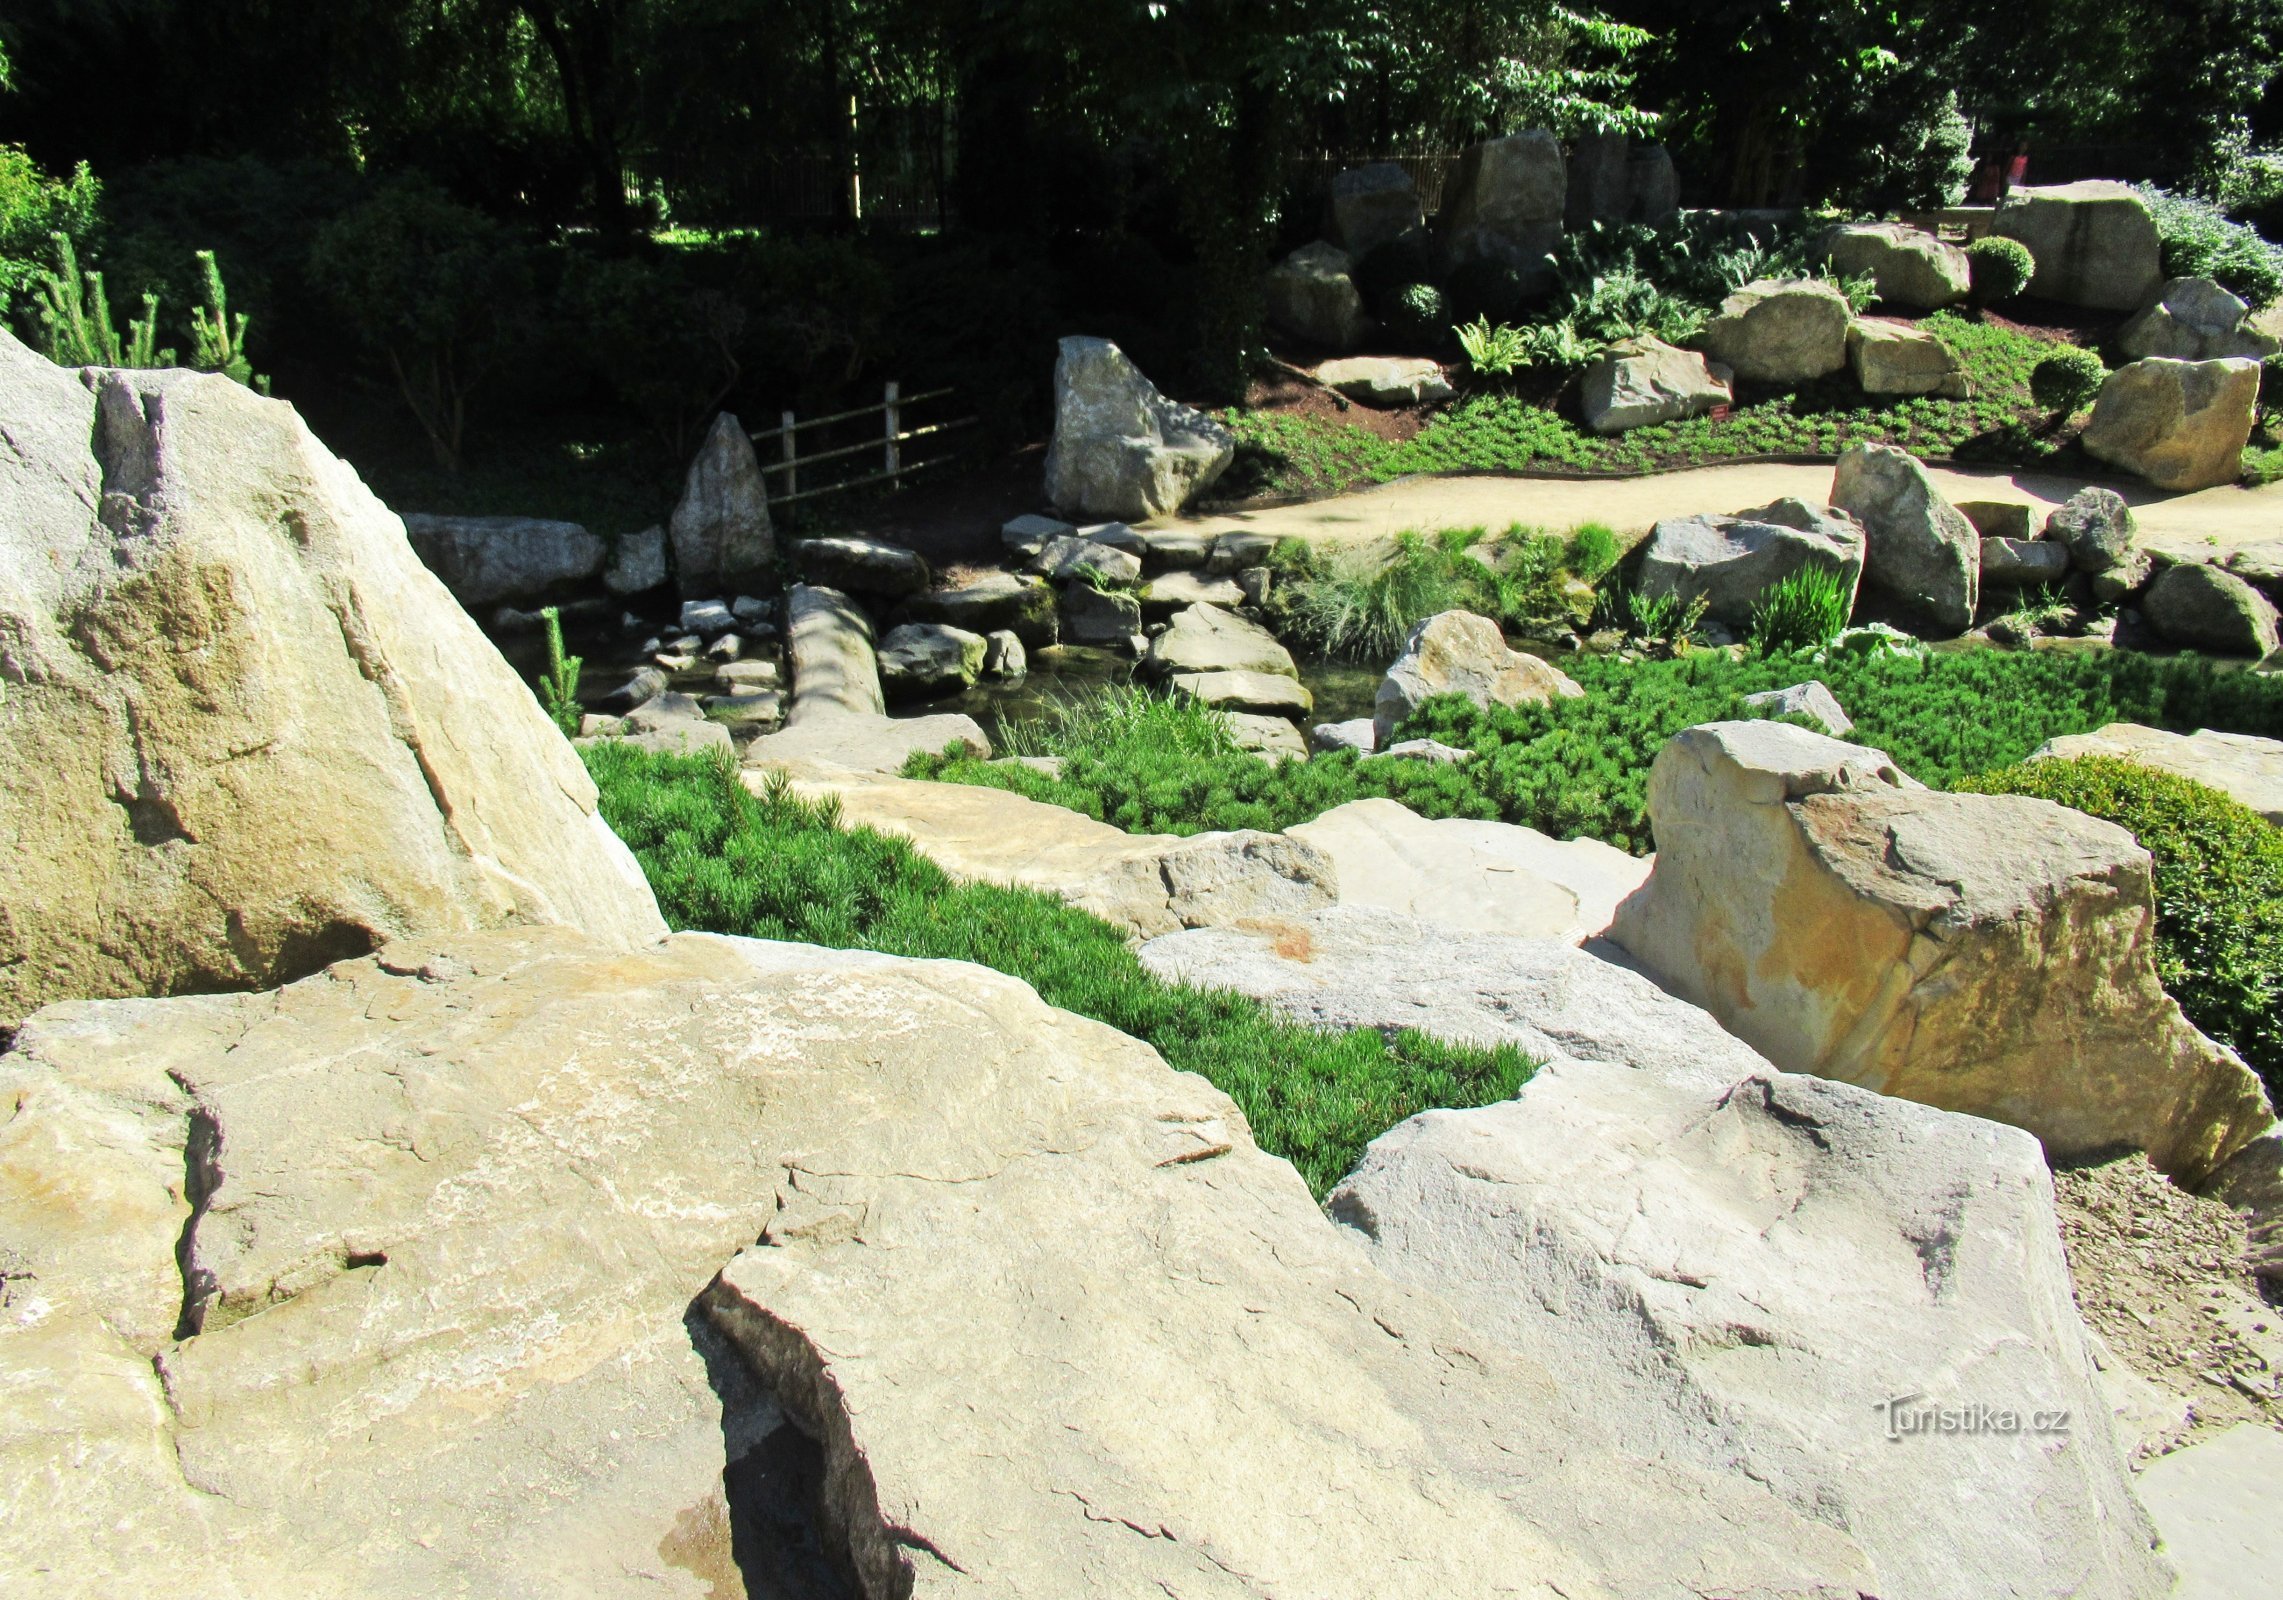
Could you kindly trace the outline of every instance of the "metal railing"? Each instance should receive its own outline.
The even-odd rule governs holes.
[[[979,418],[969,416],[907,428],[904,424],[908,409],[951,397],[955,391],[947,387],[905,397],[898,382],[886,382],[881,403],[802,420],[790,409],[782,413],[779,427],[752,434],[757,450],[773,439],[779,443],[775,459],[762,462],[763,475],[782,475],[781,489],[770,496],[772,506],[795,503],[885,482],[900,484],[907,476],[945,464],[955,457],[950,451],[920,460],[908,460],[903,446],[920,440],[935,439],[977,424]],[[801,452],[802,433],[873,416],[883,418],[881,431],[874,438],[850,445]],[[879,471],[802,488],[801,474],[826,462],[849,461],[873,453],[883,463]]]

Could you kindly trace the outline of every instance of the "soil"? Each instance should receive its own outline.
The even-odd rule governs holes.
[[[1985,307],[1981,318],[1990,325],[2020,334],[2096,348],[2109,343],[2125,321],[2116,313],[2091,310],[2048,302],[2024,299],[2009,303],[2011,315]]]
[[[2146,1455],[2159,1455],[2246,1420],[2283,1431],[2283,1310],[2267,1302],[2245,1266],[2246,1225],[2233,1207],[2180,1190],[2136,1154],[2109,1162],[2056,1169],[2054,1178],[2061,1233],[2083,1318],[2127,1370],[2179,1401],[2174,1424],[2143,1443]]]
[[[1247,408],[1326,422],[1350,424],[1391,443],[1408,442],[1423,430],[1437,409],[1429,406],[1382,410],[1345,398],[1295,373],[1280,370],[1253,382],[1246,395]]]

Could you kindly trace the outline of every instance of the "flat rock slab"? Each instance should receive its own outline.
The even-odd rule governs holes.
[[[1386,911],[1343,905],[1331,910],[1161,936],[1142,946],[1142,964],[1167,981],[1246,994],[1294,1021],[1321,1028],[1414,1029],[1449,1042],[1479,1046],[1513,1045],[1538,1060],[1570,1059],[1608,1062],[1717,1090],[1768,1066],[1764,1059],[1698,1008],[1667,994],[1605,944],[1580,949],[1557,940],[1459,930]]]
[[[2158,769],[2217,789],[2283,827],[2283,741],[2207,730],[2184,735],[2136,724],[2115,723],[2089,734],[2056,738],[2041,746],[2029,759],[2111,757]]]
[[[897,773],[914,753],[938,754],[954,744],[985,760],[993,753],[987,736],[972,718],[955,712],[905,718],[851,714],[813,714],[790,722],[782,731],[757,739],[746,749],[745,766],[754,769],[806,763],[823,763],[856,773]]]
[[[1232,711],[1275,714],[1290,717],[1306,716],[1313,708],[1313,694],[1296,680],[1279,674],[1254,671],[1219,671],[1175,674],[1170,682],[1175,690],[1207,705]]]
[[[802,584],[787,590],[788,643],[793,695],[789,718],[796,722],[818,714],[885,715],[885,699],[878,666],[873,626],[864,609],[838,590]]]
[[[815,762],[787,764],[795,793],[810,799],[837,798],[843,823],[902,838],[956,879],[1032,889],[1054,895],[1138,937],[1323,907],[1335,903],[1331,863],[1319,852],[1284,835],[1250,832],[1189,836],[1130,834],[1076,812],[995,788],[857,773]]]
[[[1474,1324],[1544,1364],[1643,1456],[1741,1471],[1796,1508],[1844,1529],[1871,1554],[1879,1576],[1863,1593],[1931,1600],[2044,1595],[2156,1600],[2171,1582],[2132,1490],[2090,1359],[2056,1225],[2051,1182],[2036,1141],[2019,1131],[1833,1083],[1766,1070],[1717,1088],[1606,1063],[1555,1062],[1504,1105],[1420,1115],[1381,1137],[1327,1203],[1331,1215],[1356,1227],[1390,1275],[1451,1298]]]
[[[2283,1568],[2283,1434],[2247,1421],[2216,1437],[2160,1458],[2141,1473],[2137,1489],[2163,1537],[2164,1551],[2180,1575],[2175,1600],[2237,1600],[2272,1593]]]
[[[1290,834],[1328,855],[1337,867],[1340,904],[1398,912],[1448,927],[1581,942],[1604,931],[1615,917],[1617,905],[1645,882],[1654,864],[1593,840],[1560,842],[1525,826],[1461,819],[1427,820],[1392,799],[1367,799],[1348,803],[1290,830]]]

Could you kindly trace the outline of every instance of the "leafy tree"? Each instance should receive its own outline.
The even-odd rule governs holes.
[[[42,278],[53,255],[52,237],[61,233],[76,243],[85,242],[95,229],[102,188],[90,169],[82,162],[68,179],[50,178],[21,148],[0,144],[0,317],[5,315],[12,301]]]

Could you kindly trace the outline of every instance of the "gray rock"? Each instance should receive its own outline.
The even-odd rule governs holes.
[[[1375,247],[1420,230],[1425,221],[1415,181],[1403,167],[1390,161],[1344,170],[1333,179],[1330,192],[1330,207],[1335,242],[1352,258],[1359,261]]]
[[[1972,626],[1979,599],[1980,539],[1967,519],[1943,499],[1918,459],[1891,445],[1855,444],[1838,458],[1831,504],[1854,515],[1865,527],[1867,545],[1865,576],[1868,581],[1955,634]]]
[[[2283,827],[2283,741],[2205,729],[2186,735],[2130,723],[2114,723],[2090,734],[2067,736],[2049,740],[2029,757],[2031,761],[2096,756],[2127,760],[2177,775],[2219,790]]]
[[[782,694],[772,690],[722,694],[710,697],[704,702],[706,717],[739,730],[776,727],[783,722],[784,703]]]
[[[1412,406],[1451,398],[1455,392],[1439,363],[1428,358],[1359,356],[1324,362],[1315,371],[1318,382],[1350,398],[1381,408]]]
[[[936,589],[909,597],[897,614],[903,620],[946,623],[973,632],[988,633],[1004,630],[1016,632],[1027,646],[1043,648],[1057,642],[1056,591],[1042,580],[993,571],[957,588]]]
[[[1804,683],[1746,696],[1743,703],[1769,717],[1805,716],[1817,722],[1833,738],[1844,738],[1853,730],[1853,724],[1834,694],[1819,680],[1810,680]]]
[[[2234,482],[2241,475],[2241,457],[2255,420],[2261,367],[2258,362],[2242,358],[2191,362],[2149,357],[2113,370],[2104,382],[2081,441],[2089,455],[2139,475],[2159,488],[2184,493]]]
[[[2224,655],[2263,658],[2278,649],[2277,607],[2241,577],[2208,565],[2192,563],[2170,566],[2157,575],[2140,603],[2146,622],[2168,643]]]
[[[1844,224],[1826,233],[1822,249],[1833,270],[1844,277],[1872,277],[1881,302],[1921,311],[1937,310],[1966,300],[1971,285],[1966,251],[1921,229],[1900,223]]]
[[[1267,630],[1214,605],[1200,603],[1176,614],[1166,631],[1151,639],[1143,670],[1155,676],[1232,671],[1258,672],[1298,679],[1297,667],[1288,650]]]
[[[1184,570],[1202,568],[1210,557],[1213,542],[1209,536],[1176,531],[1136,530],[1135,534],[1145,565]]]
[[[1581,132],[1573,139],[1568,159],[1564,227],[1573,232],[1598,222],[1626,222],[1631,208],[1629,138],[1624,132]]]
[[[1335,350],[1351,350],[1362,342],[1369,324],[1358,288],[1352,278],[1353,263],[1349,255],[1331,243],[1315,242],[1297,249],[1269,273],[1266,282],[1266,306],[1270,320],[1289,333],[1312,344]]]
[[[2059,1593],[2159,1600],[2171,1580],[2133,1490],[2077,1312],[2042,1153],[2027,1134],[1837,1084],[1763,1069],[1731,1086],[1611,1064],[1556,1059],[1511,1101],[1477,1110],[1428,1112],[1383,1135],[1327,1203],[1331,1216],[1357,1229],[1390,1275],[1453,1299],[1478,1328],[1543,1365],[1559,1387],[1590,1393],[1638,1458],[1720,1466],[1762,1483],[1793,1508],[1849,1530],[1880,1574],[1866,1593],[1944,1600]],[[1929,1412],[2003,1407],[2017,1423],[1936,1431]],[[2033,1434],[2024,1413],[2061,1413],[2064,1423]]]
[[[935,755],[954,745],[980,760],[993,755],[988,737],[972,718],[955,712],[900,718],[828,709],[801,714],[797,702],[784,730],[757,738],[745,751],[744,764],[748,769],[787,766],[803,771],[838,769],[851,773],[886,774],[898,773],[913,754]]]
[[[1277,542],[1275,535],[1243,532],[1219,534],[1214,541],[1206,565],[1207,571],[1221,575],[1231,574],[1267,562]]]
[[[681,628],[699,637],[700,642],[735,630],[739,623],[735,614],[718,599],[684,600],[680,608],[679,619]]]
[[[1516,270],[1530,290],[1542,289],[1551,279],[1548,253],[1560,242],[1567,195],[1566,165],[1558,139],[1542,128],[1469,146],[1447,184],[1439,226],[1453,266],[1476,260],[1498,261]]]
[[[1112,549],[1142,559],[1148,550],[1147,540],[1140,532],[1123,522],[1111,521],[1079,527],[1076,531],[1076,537],[1104,545]]]
[[[1073,524],[1059,519],[1033,514],[1026,514],[1012,519],[1002,526],[1002,540],[1008,549],[1026,559],[1036,555],[1045,545],[1053,540],[1074,535],[1077,530]]]
[[[2179,1600],[2226,1600],[2266,1593],[2283,1567],[2283,1519],[2276,1515],[2275,1485],[2283,1482],[2283,1437],[2261,1423],[2243,1422],[2149,1463],[2137,1479],[2137,1489],[2162,1538],[2164,1553],[2180,1574]]]
[[[987,635],[987,649],[984,667],[985,676],[1003,683],[1021,682],[1027,676],[1028,668],[1027,650],[1021,637],[1011,630],[1000,630]]]
[[[2129,562],[2135,551],[2137,527],[2129,504],[2112,489],[2089,487],[2078,490],[2046,519],[2044,537],[2065,546],[2076,569],[2088,573],[2102,573]]]
[[[2000,203],[1993,226],[1996,233],[2027,245],[2037,265],[2028,293],[2036,297],[2096,309],[2129,312],[2142,308],[2161,284],[2160,245],[2156,227],[2143,199],[2127,185],[2102,179],[2064,185],[2016,189]]]
[[[794,554],[806,581],[822,586],[891,600],[926,590],[932,580],[926,561],[907,547],[859,536],[837,536],[797,541]]]
[[[733,616],[738,623],[766,632],[774,632],[775,601],[751,595],[739,595],[730,603]]]
[[[1142,625],[1140,600],[1132,593],[1097,589],[1078,582],[1062,591],[1059,605],[1060,637],[1065,643],[1096,648],[1125,650]]]
[[[2283,583],[2283,539],[2241,547],[2230,553],[2225,564],[2229,570],[2273,595]]]
[[[1236,576],[1243,604],[1257,608],[1266,604],[1273,588],[1274,576],[1272,569],[1264,566],[1244,568]]]
[[[578,524],[529,518],[440,516],[407,513],[402,520],[415,552],[465,607],[476,607],[508,600],[533,601],[593,578],[601,569],[607,552],[603,541]]]
[[[1027,570],[1061,586],[1088,580],[1097,586],[1129,588],[1139,584],[1143,567],[1139,557],[1100,540],[1075,535],[1051,541],[1031,562]]]
[[[1660,143],[1635,149],[1628,158],[1629,220],[1657,227],[1667,227],[1680,220],[1681,194],[1677,168],[1669,151]]]
[[[1956,399],[1968,398],[1969,383],[1956,356],[1933,330],[1882,320],[1857,319],[1849,328],[1847,342],[1849,361],[1859,386],[1871,395],[1935,395]]]
[[[984,636],[938,623],[906,623],[891,630],[879,643],[877,659],[884,690],[892,697],[929,697],[958,692],[974,685],[982,672],[989,648]]]
[[[1768,384],[1796,384],[1838,372],[1847,365],[1847,335],[1853,317],[1845,297],[1831,284],[1818,280],[1759,280],[1729,295],[1701,335],[1705,351],[1730,369],[1737,379]]]
[[[2155,300],[2128,322],[2118,336],[2118,344],[2129,359],[2163,357],[2193,361],[2237,357],[2261,360],[2279,350],[2279,340],[2253,327],[2249,305],[2210,278],[2176,278],[2163,283]]]
[[[603,575],[604,586],[613,594],[623,596],[647,593],[664,585],[669,577],[668,537],[664,526],[654,526],[635,533],[623,535],[617,541]]]
[[[775,543],[765,484],[751,440],[736,418],[725,413],[718,416],[688,471],[683,496],[668,522],[678,583],[683,596],[721,595],[761,587],[772,581]]]
[[[713,640],[706,648],[705,654],[708,659],[723,664],[732,663],[742,658],[744,651],[744,641],[741,635],[730,633]]]
[[[1732,516],[1706,515],[1656,523],[1646,545],[1637,582],[1642,593],[1651,598],[1676,597],[1685,607],[1703,598],[1710,618],[1735,628],[1749,628],[1762,595],[1773,585],[1810,566],[1840,573],[1852,604],[1863,570],[1866,540],[1862,527],[1848,514],[1790,499]]]
[[[1224,713],[1232,739],[1238,748],[1259,755],[1273,763],[1296,759],[1305,760],[1308,753],[1305,739],[1294,724],[1284,716],[1232,710]]]
[[[1582,698],[1584,689],[1541,658],[1509,649],[1496,622],[1464,611],[1448,611],[1423,620],[1413,628],[1398,659],[1391,666],[1375,693],[1374,718],[1377,745],[1389,745],[1398,727],[1430,699],[1457,693],[1482,707],[1541,704],[1557,698]]]
[[[2071,571],[2071,555],[2065,546],[2053,541],[1984,537],[1980,543],[1981,578],[1984,585],[2005,585],[2019,588],[2061,584]]]
[[[1074,337],[1063,340],[1056,370],[1056,424],[1046,466],[1047,495],[1058,511],[1139,521],[1174,513],[1218,480],[1234,457],[1235,437],[1223,426],[1198,410],[1167,400],[1109,340]]]
[[[2033,507],[2025,503],[2014,501],[1961,501],[1954,504],[1984,539],[2031,540],[2039,536],[2032,532]]]
[[[1733,400],[1733,393],[1724,371],[1715,371],[1701,353],[1681,350],[1647,335],[1611,346],[1588,367],[1580,382],[1580,407],[1589,430],[1607,436],[1640,427],[1702,415]]]
[[[1396,743],[1377,753],[1380,758],[1418,760],[1440,765],[1461,765],[1473,759],[1475,752],[1443,744],[1431,739],[1415,739]]]
[[[1374,723],[1367,717],[1337,723],[1317,724],[1309,730],[1310,751],[1317,753],[1352,751],[1368,754],[1376,749],[1376,735]]]
[[[795,585],[787,592],[788,642],[793,697],[788,719],[795,724],[815,715],[884,717],[885,703],[870,618],[863,609],[840,592],[811,585]]]
[[[666,672],[654,666],[645,666],[637,671],[626,683],[593,702],[605,710],[624,712],[632,711],[666,692],[669,682]]]
[[[1241,583],[1227,577],[1212,577],[1193,571],[1183,570],[1164,575],[1145,584],[1138,595],[1146,614],[1163,616],[1195,604],[1209,604],[1232,609],[1247,602]]]
[[[1302,717],[1313,709],[1313,694],[1293,678],[1270,672],[1243,670],[1173,674],[1170,682],[1175,691],[1218,709],[1269,714],[1280,717]]]

